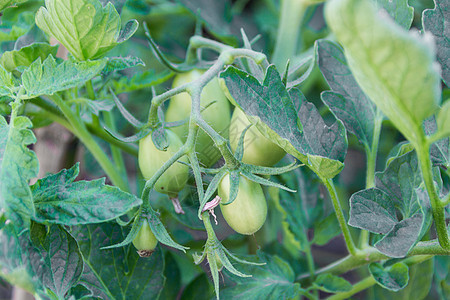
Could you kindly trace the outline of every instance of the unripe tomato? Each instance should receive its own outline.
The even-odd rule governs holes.
[[[244,152],[242,161],[249,164],[263,166],[272,166],[282,159],[286,153],[283,149],[264,136],[260,132],[255,126],[251,126],[246,132],[244,140]],[[232,117],[229,135],[231,147],[234,152],[236,149],[242,132],[251,124],[245,114],[240,108],[236,107]]]
[[[138,250],[138,254],[142,257],[149,257],[153,252],[158,242],[149,225],[147,220],[144,220],[141,226],[137,235],[133,240],[132,242],[136,249]]]
[[[158,150],[152,140],[151,134],[140,140],[138,158],[140,169],[145,179],[148,180],[161,168],[164,163],[168,160],[182,147],[182,143],[178,136],[170,130],[166,130],[166,135],[169,142],[169,147],[164,151]],[[156,191],[167,194],[172,197],[176,197],[179,191],[183,189],[188,179],[189,169],[187,165],[176,162],[168,168],[158,180],[154,187]],[[187,162],[186,158],[182,157],[179,161]]]
[[[240,234],[249,235],[253,234],[261,228],[265,221],[267,216],[267,203],[262,189],[259,183],[251,181],[246,178],[241,176],[239,182],[239,189],[236,199],[230,204],[226,205],[220,204],[221,211],[225,219],[230,227]],[[218,191],[218,195],[222,198],[221,203],[225,203],[229,201],[230,183],[229,175],[227,174],[222,180],[219,185]]]
[[[202,109],[201,115],[208,124],[216,131],[226,138],[228,137],[228,129],[231,117],[230,108],[230,103],[223,93],[219,85],[217,78],[214,78],[203,88],[200,101]],[[170,102],[165,115],[165,121],[170,122],[177,121],[185,119],[189,117],[191,112],[191,96],[187,93],[181,93],[171,98]],[[200,162],[204,165],[208,167],[214,164],[220,157],[220,153],[209,136],[204,131],[199,130],[195,148]],[[172,86],[176,87],[193,81],[202,75],[205,71],[197,70],[193,70],[186,73],[182,73],[176,76]],[[182,125],[171,129],[178,135],[183,142],[185,141],[188,133],[188,122]]]

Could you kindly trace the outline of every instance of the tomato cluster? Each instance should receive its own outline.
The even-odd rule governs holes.
[[[219,184],[218,194],[222,198],[220,208],[226,221],[236,232],[250,236],[261,228],[267,218],[267,204],[262,188],[259,184],[240,176],[238,193],[236,198],[231,204],[222,204],[229,201],[230,185],[229,175],[226,175]],[[210,124],[213,129],[225,137],[229,136],[232,149],[235,150],[242,132],[251,124],[247,116],[239,107],[235,108],[231,119],[231,105],[226,96],[221,87],[217,78],[213,78],[204,88],[201,94],[200,102],[202,109],[201,114],[204,120]],[[157,171],[182,145],[186,140],[189,124],[185,123],[166,132],[170,146],[164,151],[158,150],[155,146],[150,135],[141,140],[139,146],[139,165],[143,175],[146,180],[150,179]],[[242,161],[251,165],[271,166],[278,162],[285,154],[284,150],[265,137],[254,125],[247,131],[244,141],[244,151]],[[159,179],[155,185],[155,189],[174,198],[187,182],[189,170],[187,165],[178,162],[172,165]],[[170,123],[190,118],[192,99],[188,93],[181,93],[171,99],[165,114],[165,120]],[[220,157],[220,153],[209,136],[204,132],[200,130],[195,145],[195,149],[201,164],[208,167],[212,166]],[[194,70],[177,75],[173,82],[173,89],[197,79],[205,72],[198,70]],[[147,234],[145,230],[141,229],[140,234]],[[179,161],[187,162],[185,157]]]

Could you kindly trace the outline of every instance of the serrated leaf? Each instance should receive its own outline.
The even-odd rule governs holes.
[[[120,17],[113,5],[109,2],[104,8],[98,0],[81,0],[77,1],[65,0],[45,0],[45,7],[41,7],[36,14],[35,20],[38,27],[47,34],[57,39],[76,59],[81,61],[100,58],[116,45],[128,39],[136,31],[138,26],[137,21],[133,20],[126,24],[123,32],[119,32],[121,23]]]
[[[14,93],[14,88],[15,86],[12,80],[12,76],[10,72],[6,71],[4,67],[0,65],[0,96],[6,96],[13,97]]]
[[[32,266],[43,285],[54,293],[58,299],[64,299],[68,291],[77,283],[83,272],[83,258],[77,243],[75,239],[65,230],[61,227],[53,224],[40,244],[36,245],[36,250],[31,252],[30,259]]]
[[[33,219],[39,222],[67,225],[73,225],[99,223],[112,220],[126,213],[133,208],[142,204],[142,200],[131,194],[122,191],[118,188],[113,186],[105,185],[105,178],[91,181],[74,181],[79,171],[78,164],[68,170],[63,170],[57,174],[51,175],[37,181],[31,188],[34,200],[34,204],[36,209],[36,214]]]
[[[408,266],[405,264],[400,262],[385,268],[379,263],[371,263],[369,266],[369,270],[371,274],[379,285],[386,289],[393,291],[398,291],[404,288],[408,283],[409,277],[408,270]]]
[[[348,63],[355,78],[361,88],[402,133],[406,138],[414,143],[418,143],[419,131],[423,121],[435,112],[441,100],[441,91],[439,73],[435,63],[435,56],[433,47],[430,41],[420,37],[417,33],[410,33],[394,23],[390,18],[378,13],[374,5],[368,0],[333,0],[327,2],[325,12],[327,23],[343,46]]]
[[[34,24],[34,13],[25,11],[20,13],[20,14],[17,18],[11,18],[14,20],[3,20],[4,17],[2,17],[2,21],[0,33],[0,42],[11,41],[16,41],[20,37],[27,33],[31,29]],[[12,14],[18,13],[14,11],[9,12]]]
[[[376,188],[370,188],[353,194],[350,199],[350,217],[348,223],[351,226],[367,230],[371,232],[385,234],[389,232],[398,221],[396,214],[395,208],[392,204],[389,196],[381,190]]]
[[[408,31],[410,29],[414,16],[414,8],[408,5],[408,0],[398,0],[394,1],[390,0],[374,0],[378,7],[383,9],[393,18],[396,23]]]
[[[322,274],[318,276],[314,282],[314,285],[321,290],[330,293],[334,293],[350,291],[352,288],[352,286],[348,281],[341,277],[330,274]]]
[[[326,91],[321,94],[321,98],[333,114],[344,123],[346,129],[355,134],[359,141],[368,148],[372,148],[374,129],[374,125],[376,117],[376,107],[364,93],[358,85],[349,68],[344,54],[342,48],[330,41],[326,40],[320,40],[316,42],[316,49],[318,56],[318,64],[321,71],[332,91]]]
[[[140,72],[135,74],[130,78],[123,76],[117,81],[113,81],[113,86],[116,94],[124,93],[142,89],[154,86],[162,83],[166,81],[172,77],[174,73],[167,70],[160,72],[156,72],[152,69],[141,73]]]
[[[221,74],[232,97],[249,117],[249,121],[256,125],[260,132],[275,143],[310,167],[322,177],[330,178],[339,172],[343,166],[342,162],[346,154],[347,144],[344,125],[339,121],[335,122],[330,128],[326,125],[314,105],[306,101],[300,91],[294,88],[288,92],[282,82],[280,76],[273,65],[267,69],[266,77],[262,86],[257,79],[250,75],[233,67],[229,67]],[[308,159],[307,155],[314,156],[314,166]],[[324,172],[319,168],[325,165]]]
[[[10,224],[0,224],[0,264],[1,276],[13,285],[16,285],[32,293],[42,288],[39,281],[31,266],[30,261],[29,249],[34,248],[29,238],[28,231],[19,235],[11,222]]]
[[[23,72],[22,77],[22,84],[26,91],[26,98],[33,98],[42,95],[51,95],[56,92],[68,89],[82,84],[96,76],[104,68],[106,61],[102,60],[81,62],[77,62],[72,60],[67,60],[59,64],[55,60],[51,54],[43,63],[39,57],[28,69]]]
[[[246,299],[250,300],[255,299],[289,299],[296,298],[302,290],[298,283],[294,283],[295,275],[289,264],[277,256],[271,256],[262,252],[258,252],[257,262],[266,263],[265,265],[256,266],[243,264],[240,269],[246,274],[252,274],[252,277],[245,277],[231,276],[228,278],[237,284],[234,286],[225,288],[221,292],[222,299]]]
[[[28,184],[31,179],[37,176],[38,172],[38,160],[34,152],[27,148],[28,145],[35,143],[36,139],[32,131],[29,129],[32,125],[30,120],[25,117],[16,117],[11,124],[7,124],[6,120],[0,115],[0,208],[5,211],[6,217],[12,220],[13,224],[18,228],[25,228],[29,227],[30,219],[35,213],[31,191]]]
[[[437,116],[437,125],[439,134],[443,136],[449,136],[450,134],[450,101],[447,101],[442,107],[439,112]]]
[[[56,57],[58,46],[52,46],[46,43],[34,43],[30,45],[25,47],[24,47],[19,50],[7,51],[3,53],[0,59],[0,63],[9,73],[15,69],[20,66],[28,67],[39,57],[44,61],[50,54]]]
[[[140,258],[134,249],[120,248],[105,250],[100,250],[101,247],[119,243],[125,238],[121,226],[113,223],[98,224],[74,227],[72,234],[77,240],[85,260],[85,266],[84,271],[79,283],[91,291],[94,297],[105,299],[158,299],[159,295],[163,288],[165,280],[163,274],[164,264],[161,248],[157,247],[151,257],[147,258]]]
[[[446,85],[450,87],[450,60],[449,62],[450,54],[450,32],[447,25],[450,20],[450,3],[446,0],[434,0],[436,8],[424,10],[422,20],[424,31],[433,34],[436,46],[437,59],[441,66],[442,72],[442,77]]]
[[[107,62],[105,67],[102,71],[102,75],[105,76],[112,72],[117,71],[118,71],[130,68],[137,66],[145,66],[145,64],[140,58],[131,56],[126,56],[128,57],[109,57],[107,58]]]

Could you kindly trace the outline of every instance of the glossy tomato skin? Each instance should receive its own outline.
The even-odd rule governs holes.
[[[139,151],[138,158],[139,166],[144,178],[148,180],[153,176],[164,163],[168,160],[182,147],[182,143],[178,136],[170,130],[166,130],[166,135],[169,142],[169,147],[164,151],[158,150],[152,140],[151,134],[140,140],[139,145]],[[156,191],[167,194],[174,197],[184,188],[188,179],[189,169],[187,165],[176,162],[167,169],[165,173],[159,178],[154,187]],[[179,161],[187,162],[187,158],[183,157]]]
[[[263,166],[272,166],[282,159],[286,153],[283,149],[268,139],[263,135],[260,132],[255,126],[251,126],[246,132],[244,140],[244,152],[242,162],[249,164]],[[234,152],[237,147],[239,139],[243,131],[251,124],[245,114],[240,108],[236,107],[232,117],[229,135],[231,147]]]
[[[218,195],[222,198],[220,206],[223,215],[229,226],[237,232],[244,235],[250,235],[256,232],[261,228],[265,221],[267,216],[267,203],[262,188],[258,183],[251,181],[244,177],[240,176],[238,194],[236,198],[231,204],[225,205],[221,204],[229,201],[230,181],[228,173],[219,184]]]
[[[230,108],[230,103],[223,93],[219,85],[218,79],[215,76],[204,88],[202,92],[201,97],[202,116],[207,123],[216,131],[226,138],[228,137],[228,129],[231,117]],[[171,98],[169,105],[165,114],[165,121],[170,122],[183,120],[189,117],[191,112],[191,96],[187,93],[181,93]],[[220,153],[209,136],[203,131],[199,129],[196,145],[196,150],[200,163],[208,167],[213,165],[220,157]],[[174,80],[172,86],[176,87],[193,81],[202,75],[205,71],[194,70],[177,75]],[[180,138],[184,143],[188,133],[188,122],[183,125],[171,128]]]
[[[156,247],[156,246],[158,242],[149,225],[147,220],[144,220],[139,231],[137,235],[133,240],[132,242],[135,247],[138,251],[139,255],[143,257],[147,257],[151,255]]]

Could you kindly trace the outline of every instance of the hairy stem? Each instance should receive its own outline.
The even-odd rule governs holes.
[[[332,179],[322,179],[322,180],[326,187],[330,195],[334,210],[344,237],[348,252],[352,256],[356,255],[357,251],[348,226],[339,201]]]
[[[117,171],[116,166],[111,162],[109,158],[95,141],[90,134],[80,119],[71,109],[67,104],[58,94],[53,94],[55,95],[49,96],[60,109],[72,127],[74,135],[78,137],[93,155],[112,182],[116,186],[123,190],[127,190],[127,186],[125,182]]]
[[[415,146],[416,150],[427,192],[429,196],[431,205],[433,218],[434,220],[438,238],[440,245],[445,249],[450,250],[450,242],[449,237],[447,231],[445,217],[445,207],[441,201],[437,192],[433,179],[432,168],[430,158],[430,146],[429,142],[422,133],[422,138],[420,142]]]
[[[287,61],[293,57],[296,53],[298,44],[298,39],[300,35],[301,24],[307,8],[309,4],[302,0],[282,0],[280,13],[277,38],[274,51],[272,58],[273,63],[275,64],[280,73],[283,73],[285,69]]]

